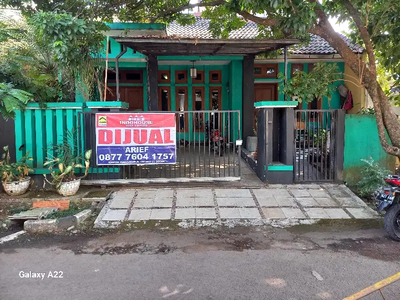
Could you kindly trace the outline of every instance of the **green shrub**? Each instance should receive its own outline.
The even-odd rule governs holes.
[[[361,170],[361,180],[357,185],[360,195],[364,197],[370,196],[375,190],[382,186],[385,186],[386,184],[384,180],[386,176],[390,174],[391,172],[385,168],[380,166],[379,164],[370,157],[369,159],[364,159],[360,160],[367,164]]]

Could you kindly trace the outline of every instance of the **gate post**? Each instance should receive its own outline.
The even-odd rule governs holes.
[[[339,183],[343,182],[343,176],[344,154],[344,149],[345,127],[345,114],[346,116],[345,110],[341,109],[340,109],[338,110],[337,111],[336,124],[335,145],[335,158],[336,158],[334,170],[335,177],[335,181]]]
[[[270,114],[271,110],[264,108],[259,108],[257,112],[257,137],[258,135],[257,144],[257,176],[264,182],[268,181],[267,180],[268,167],[270,159],[269,158],[270,154],[269,147],[270,143],[269,139],[272,138],[272,134],[270,134],[270,128],[272,130],[272,126],[268,126],[273,122],[269,118],[273,115]]]

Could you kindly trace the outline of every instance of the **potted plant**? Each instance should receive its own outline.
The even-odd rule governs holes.
[[[92,151],[93,150],[86,150],[83,157],[77,154],[78,152],[67,140],[62,143],[52,148],[54,154],[49,153],[46,161],[44,165],[47,166],[50,171],[51,180],[47,179],[46,175],[44,175],[46,182],[55,186],[59,194],[63,196],[71,196],[76,194],[79,189],[81,181],[88,173]],[[83,168],[85,168],[84,176],[79,177],[75,175]]]
[[[27,163],[28,160],[34,160],[29,156],[29,152],[18,161],[12,164],[8,146],[4,146],[3,149],[2,159],[0,162],[0,172],[2,179],[2,184],[5,192],[9,195],[17,196],[25,193],[29,187],[31,179],[28,174],[34,170],[30,169]]]

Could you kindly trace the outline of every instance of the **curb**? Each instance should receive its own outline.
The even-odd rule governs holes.
[[[92,210],[90,209],[86,209],[72,216],[69,216],[57,219],[43,220],[28,220],[24,222],[24,230],[30,233],[49,233],[67,229],[71,227],[77,226],[83,222],[91,216]]]

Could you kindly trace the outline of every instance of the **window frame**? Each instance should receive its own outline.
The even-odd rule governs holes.
[[[175,73],[175,83],[178,84],[187,84],[188,80],[188,74],[187,70],[176,70]],[[180,74],[184,74],[185,75],[185,79],[181,80],[178,79],[178,75]]]
[[[257,68],[261,68],[261,74],[255,74],[253,70],[254,76],[254,78],[269,78],[276,79],[278,78],[279,64],[275,63],[277,64],[256,64],[254,65],[254,69]],[[267,69],[270,69],[268,68],[273,68],[275,72],[272,74],[267,74]]]
[[[166,90],[168,91],[169,99],[168,107],[168,111],[171,111],[171,105],[172,99],[171,94],[171,90],[170,86],[159,86],[158,89],[158,103],[159,111],[162,111],[162,90]]]
[[[221,84],[222,82],[222,70],[210,70],[209,73],[209,83],[217,83]],[[217,80],[213,80],[212,78],[212,74],[214,73],[219,74],[219,79]]]
[[[177,133],[182,132],[188,132],[188,120],[189,116],[186,112],[184,115],[185,119],[184,130],[180,130],[180,112],[179,94],[179,90],[184,90],[185,92],[185,97],[186,95],[184,102],[184,111],[188,111],[188,87],[186,86],[179,86],[175,87],[175,109],[177,112],[176,116],[177,120],[176,125],[177,123]]]
[[[170,71],[168,70],[158,70],[158,83],[169,83],[171,82],[171,78]],[[164,73],[168,74],[168,79],[163,79],[162,76],[163,72]]]
[[[123,74],[121,78],[122,78],[121,82],[132,83],[143,83],[143,71],[141,70],[123,70],[121,73]],[[127,73],[133,73],[140,74],[140,80],[131,80],[127,79]]]
[[[202,96],[201,110],[205,110],[205,87],[203,86],[193,86],[192,89],[192,110],[194,111],[192,119],[193,119],[193,128],[195,132],[203,132],[204,130],[204,113],[198,113],[203,115],[203,122],[201,123],[201,127],[200,129],[196,129],[195,122],[196,122],[195,117],[196,111],[195,107],[196,101],[196,90],[201,90]]]
[[[292,63],[291,66],[291,77],[295,76],[294,75],[294,69],[296,69],[296,67],[300,67],[298,68],[300,71],[304,71],[304,64],[296,63]]]
[[[204,84],[205,82],[205,71],[203,70],[197,70],[197,74],[202,74],[202,79],[200,80],[195,79],[197,78],[192,78],[192,83],[195,84]]]

